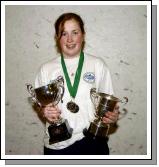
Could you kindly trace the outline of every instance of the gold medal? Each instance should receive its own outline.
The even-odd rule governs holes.
[[[79,111],[79,107],[76,103],[71,100],[71,101],[67,103],[67,108],[70,112],[75,113],[77,113]]]

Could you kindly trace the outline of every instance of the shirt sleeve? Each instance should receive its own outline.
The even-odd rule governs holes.
[[[41,66],[38,71],[35,79],[35,88],[37,88],[45,85],[47,81],[46,78],[47,78],[46,71],[45,71],[43,66]]]
[[[98,92],[100,92],[108,94],[113,95],[114,93],[112,82],[111,75],[109,70],[107,66],[104,62],[103,60],[99,59],[98,63],[95,65],[97,65],[96,68],[96,76],[97,82],[96,84]]]

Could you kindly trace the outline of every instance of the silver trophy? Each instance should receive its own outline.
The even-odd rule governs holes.
[[[33,102],[37,104],[38,106],[42,108],[51,103],[52,103],[53,106],[56,106],[59,102],[60,100],[62,103],[62,99],[64,94],[64,80],[62,76],[59,76],[49,84],[35,89],[32,88],[34,87],[30,84],[25,84],[27,85],[27,89],[31,96]],[[49,136],[50,136],[49,143],[51,144],[66,140],[72,137],[72,128],[70,128],[67,120],[60,117],[56,122],[52,122],[48,128]]]
[[[92,122],[91,123],[88,130],[88,133],[95,137],[97,136],[100,137],[107,137],[110,125],[110,124],[103,123],[102,119],[106,112],[109,111],[113,112],[117,103],[120,102],[126,104],[128,102],[128,98],[127,97],[123,97],[123,100],[118,99],[120,98],[115,97],[112,95],[107,94],[99,92],[96,92],[96,88],[92,88],[90,91],[90,95],[92,103],[94,104],[95,110],[95,120]]]

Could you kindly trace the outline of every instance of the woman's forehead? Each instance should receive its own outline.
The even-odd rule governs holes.
[[[80,29],[79,23],[75,20],[73,19],[69,20],[67,20],[64,24],[64,30],[67,29],[71,29],[69,28],[74,29]]]

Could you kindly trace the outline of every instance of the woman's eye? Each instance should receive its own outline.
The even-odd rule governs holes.
[[[74,31],[73,34],[76,35],[79,33],[76,31]]]
[[[63,31],[62,36],[66,36],[66,33],[64,32]]]

